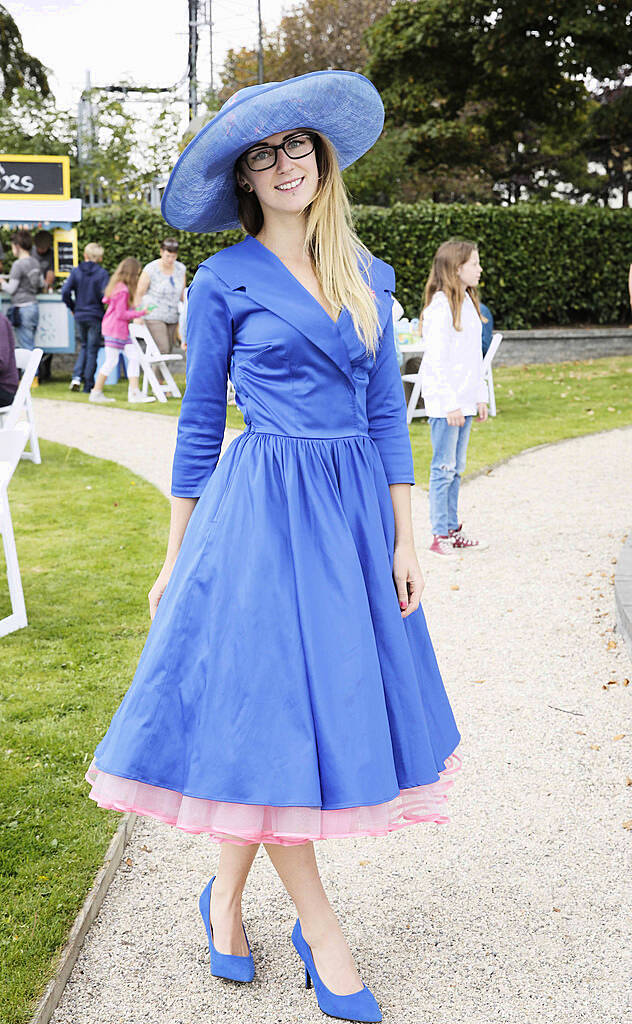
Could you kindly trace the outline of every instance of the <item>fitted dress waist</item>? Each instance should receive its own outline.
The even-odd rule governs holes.
[[[369,432],[362,432],[356,429],[351,430],[347,433],[339,433],[330,435],[318,434],[293,434],[281,429],[273,429],[269,427],[258,427],[251,422],[245,426],[244,434],[253,433],[278,437],[284,437],[289,439],[315,441],[333,441],[355,437],[369,439],[370,437]]]

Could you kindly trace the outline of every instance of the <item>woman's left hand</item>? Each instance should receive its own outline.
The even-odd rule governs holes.
[[[425,584],[413,544],[408,543],[396,545],[394,550],[393,575],[402,617],[403,619],[417,610]]]

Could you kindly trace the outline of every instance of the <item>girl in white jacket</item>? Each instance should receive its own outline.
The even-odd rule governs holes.
[[[458,499],[461,476],[465,467],[467,448],[473,415],[483,422],[488,418],[488,392],[483,377],[481,334],[482,324],[477,288],[482,271],[476,244],[465,240],[451,239],[440,246],[435,255],[426,288],[424,308],[421,315],[424,350],[422,365],[422,392],[430,426],[433,455],[430,473],[430,514],[433,540],[429,550],[440,556],[452,555],[455,550],[481,549],[487,545],[466,535],[458,518]]]

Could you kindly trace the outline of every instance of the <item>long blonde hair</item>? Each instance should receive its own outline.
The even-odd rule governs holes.
[[[120,262],[109,281],[104,293],[105,297],[109,297],[118,283],[122,283],[126,285],[128,290],[128,308],[133,308],[135,295],[139,277],[142,269],[140,263],[133,257],[127,257]]]
[[[465,294],[469,294],[482,322],[487,322],[481,313],[477,287],[464,286],[458,275],[458,270],[478,248],[477,244],[466,239],[452,238],[441,244],[435,254],[425,290],[424,305],[420,314],[420,322],[424,311],[430,304],[435,293],[441,289],[446,295],[451,309],[454,327],[457,331],[461,331],[461,309]]]
[[[316,194],[302,212],[306,215],[305,253],[309,254],[325,298],[339,312],[344,306],[349,310],[356,330],[362,339],[368,354],[376,355],[379,326],[376,302],[370,286],[368,274],[372,258],[371,253],[361,241],[353,228],[350,203],[338,164],[335,148],[326,137],[314,131],[316,142],[316,157],[319,176],[319,184]],[[238,200],[240,221],[244,230],[255,237],[263,226],[263,213],[256,193],[246,191],[239,185],[237,173],[242,161],[241,156],[235,164],[235,189]]]

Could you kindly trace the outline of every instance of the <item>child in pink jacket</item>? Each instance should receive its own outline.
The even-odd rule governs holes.
[[[139,388],[139,375],[140,369],[137,351],[130,341],[129,334],[129,322],[143,315],[148,311],[131,308],[142,266],[134,257],[128,257],[121,262],[112,276],[104,294],[103,301],[107,307],[102,323],[102,330],[105,346],[105,358],[89,397],[89,401],[99,403],[112,402],[116,399],[106,397],[103,389],[107,378],[118,362],[120,353],[124,352],[127,358],[128,388],[128,402],[137,403],[153,402],[156,398],[143,395]]]

